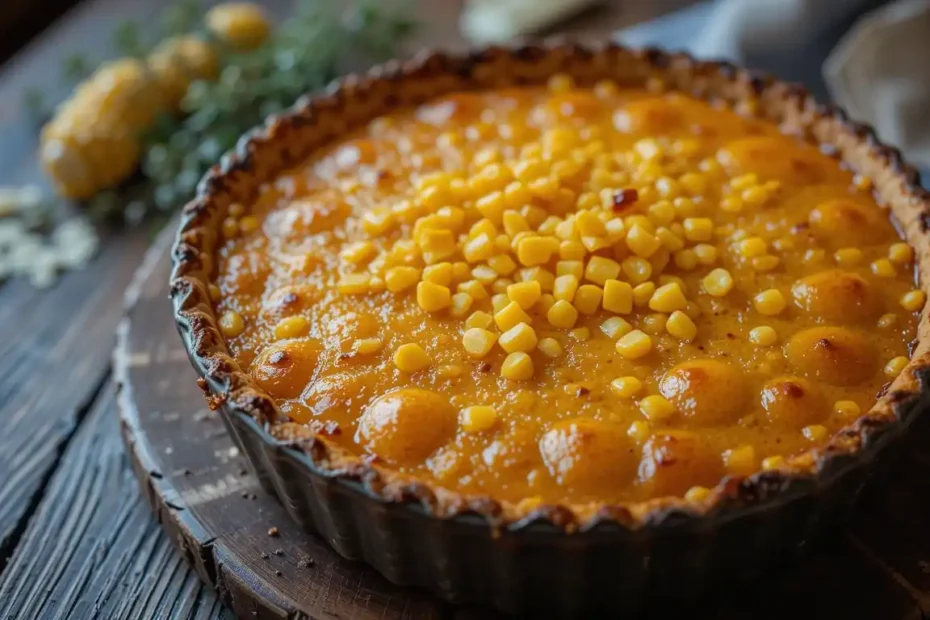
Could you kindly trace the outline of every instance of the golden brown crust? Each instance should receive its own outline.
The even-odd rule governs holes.
[[[922,315],[911,363],[883,393],[874,407],[821,448],[791,459],[786,470],[723,479],[707,500],[697,504],[672,496],[624,506],[601,505],[543,506],[527,501],[518,504],[502,503],[487,497],[465,497],[453,491],[434,487],[349,453],[303,425],[276,423],[276,406],[232,358],[219,331],[207,289],[221,222],[230,203],[250,201],[259,184],[327,141],[396,105],[411,105],[452,90],[485,89],[511,84],[540,83],[556,72],[568,73],[581,85],[609,77],[622,86],[641,86],[651,79],[661,80],[668,88],[745,109],[780,125],[784,131],[806,137],[873,181],[878,202],[888,207],[917,254],[920,274],[930,273],[930,193],[920,187],[918,172],[903,162],[899,152],[880,143],[870,128],[850,121],[841,109],[817,104],[804,89],[719,62],[705,62],[657,50],[632,50],[611,44],[595,48],[564,44],[485,49],[460,56],[426,52],[407,62],[394,61],[338,81],[321,94],[300,100],[291,111],[269,120],[264,127],[242,138],[236,150],[211,169],[198,187],[197,197],[185,206],[173,251],[171,290],[177,324],[193,363],[213,394],[223,398],[226,414],[252,416],[267,431],[262,440],[280,442],[306,452],[316,470],[331,478],[358,481],[386,501],[418,501],[431,515],[446,518],[470,512],[483,515],[491,524],[517,526],[542,520],[568,531],[588,528],[608,520],[633,528],[659,524],[678,514],[726,516],[745,509],[758,510],[787,496],[788,489],[820,487],[861,459],[870,460],[891,436],[902,433],[911,421],[930,365],[930,321]],[[921,289],[930,291],[930,281],[921,274]]]

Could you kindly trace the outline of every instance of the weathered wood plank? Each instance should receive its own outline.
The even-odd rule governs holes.
[[[122,293],[147,242],[144,233],[112,238],[101,256],[88,269],[67,275],[54,290],[46,292],[33,291],[26,282],[13,282],[0,290],[0,399],[4,430],[0,437],[0,521],[0,570],[3,565],[57,462],[61,451],[75,430],[106,374],[113,341],[113,333],[122,311]]]
[[[119,618],[129,620],[210,618],[221,619],[233,617],[223,610],[211,589],[201,583],[197,575],[190,569],[151,516],[126,459],[115,414],[115,386],[108,382],[92,411],[63,454],[61,461],[49,485],[47,496],[55,501],[43,501],[0,583],[0,618]]]

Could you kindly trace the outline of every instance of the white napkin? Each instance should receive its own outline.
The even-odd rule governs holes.
[[[925,0],[899,0],[862,18],[833,51],[824,66],[824,75],[833,98],[855,118],[873,125],[881,139],[902,149],[910,162],[924,168],[930,168],[930,58],[930,3]]]

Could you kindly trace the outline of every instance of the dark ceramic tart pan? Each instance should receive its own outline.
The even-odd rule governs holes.
[[[580,513],[570,506],[535,506],[530,510],[433,488],[348,453],[306,427],[290,423],[231,356],[219,331],[208,292],[222,220],[230,203],[250,203],[260,184],[309,155],[313,150],[394,107],[414,105],[448,92],[544,82],[554,73],[566,73],[583,85],[610,78],[623,87],[640,87],[658,78],[670,89],[737,107],[751,102],[758,115],[835,153],[846,165],[873,180],[877,200],[888,207],[918,257],[919,272],[930,273],[930,195],[920,188],[917,171],[903,163],[898,152],[881,144],[867,127],[849,121],[840,109],[818,105],[803,89],[721,63],[699,62],[685,55],[607,45],[599,48],[557,45],[486,49],[463,55],[427,53],[407,62],[393,62],[338,81],[324,93],[301,99],[293,109],[248,135],[201,181],[196,198],[184,208],[174,249],[171,293],[178,328],[204,387],[266,489],[276,494],[291,516],[308,531],[322,536],[344,557],[367,562],[394,583],[424,587],[448,601],[485,603],[501,610],[577,614],[599,611],[635,611],[656,603],[686,602],[716,587],[750,579],[804,547],[807,541],[847,512],[864,481],[927,403],[928,321],[922,316],[910,366],[886,389],[872,409],[832,439],[828,446],[794,460],[790,469],[721,480],[703,508],[672,497],[631,506],[602,506]]]

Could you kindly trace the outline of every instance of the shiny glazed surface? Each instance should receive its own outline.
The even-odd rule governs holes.
[[[877,392],[903,368],[924,296],[913,288],[913,255],[871,195],[869,181],[841,168],[837,161],[742,110],[732,111],[670,93],[619,90],[607,82],[585,90],[557,75],[546,88],[456,94],[375,120],[262,188],[255,204],[231,206],[212,294],[231,352],[293,421],[311,425],[354,453],[374,455],[388,466],[450,489],[515,502],[623,502],[677,494],[699,502],[722,477],[781,467],[785,457],[824,444],[833,432],[873,406]]]

